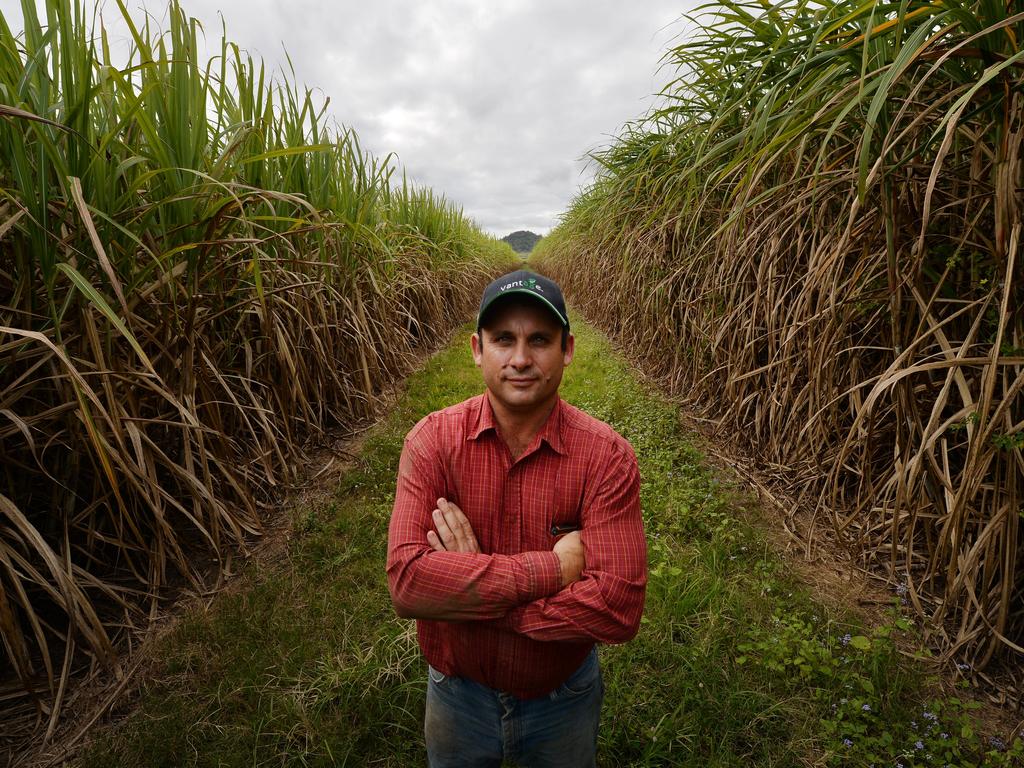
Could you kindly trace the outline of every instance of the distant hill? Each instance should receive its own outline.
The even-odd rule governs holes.
[[[512,233],[502,238],[502,240],[510,245],[515,252],[523,254],[530,252],[542,237],[530,231],[519,230]]]

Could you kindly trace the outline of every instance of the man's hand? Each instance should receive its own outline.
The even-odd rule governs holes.
[[[480,548],[470,523],[459,507],[443,498],[439,498],[432,514],[436,530],[427,531],[427,542],[436,551],[480,553]],[[579,580],[585,567],[585,553],[579,531],[573,531],[559,538],[553,549],[559,560],[562,588]]]
[[[563,588],[574,582],[579,580],[585,565],[585,554],[584,549],[579,531],[573,531],[560,538],[552,549],[559,558]]]
[[[454,504],[443,498],[438,498],[437,506],[432,513],[436,531],[427,531],[427,541],[434,550],[439,551],[479,553],[480,549],[476,537],[468,520],[462,511]]]

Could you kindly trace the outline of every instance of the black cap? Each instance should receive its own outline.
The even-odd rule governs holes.
[[[558,285],[544,276],[524,270],[517,270],[493,281],[484,289],[478,314],[477,327],[481,328],[484,312],[498,299],[509,294],[523,294],[534,298],[555,314],[560,324],[566,328],[569,328],[569,321],[562,293]]]

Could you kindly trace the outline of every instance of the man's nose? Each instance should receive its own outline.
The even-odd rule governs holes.
[[[528,344],[524,341],[514,345],[509,361],[509,365],[518,369],[528,367],[531,363]]]

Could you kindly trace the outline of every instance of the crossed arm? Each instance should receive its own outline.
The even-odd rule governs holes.
[[[453,552],[480,553],[481,551],[469,520],[457,505],[443,498],[438,498],[436,507],[431,514],[435,529],[427,531],[426,537],[428,544],[437,552]],[[560,571],[560,586],[563,588],[574,582],[579,580],[585,565],[585,553],[579,531],[572,531],[560,537],[552,550],[558,558]]]
[[[388,579],[395,610],[402,617],[449,621],[485,621],[538,640],[625,642],[636,633],[642,613],[646,580],[646,550],[639,509],[639,479],[633,455],[619,456],[598,487],[585,499],[580,531],[560,538],[551,551],[525,552],[512,555],[481,553],[471,526],[457,506],[437,497],[444,484],[439,462],[420,452],[420,448],[407,441],[401,460],[396,501],[389,531]],[[437,507],[428,516],[423,499],[437,499]]]

